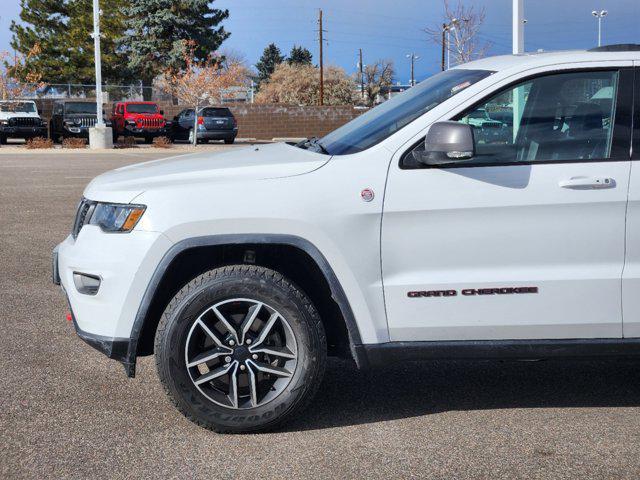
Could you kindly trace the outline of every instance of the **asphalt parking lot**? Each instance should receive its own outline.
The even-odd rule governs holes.
[[[364,374],[346,362],[330,362],[325,380],[309,410],[283,431],[256,435],[216,435],[189,422],[170,405],[159,384],[152,357],[140,359],[136,379],[126,379],[123,368],[79,340],[65,317],[67,310],[61,291],[50,282],[50,252],[69,233],[74,210],[85,185],[98,173],[127,164],[167,156],[177,152],[151,149],[122,150],[109,153],[5,153],[0,149],[0,304],[2,323],[0,342],[0,478],[327,478],[383,478],[494,479],[637,478],[640,474],[640,364],[624,361],[593,361],[403,364]],[[228,147],[210,147],[211,153]]]

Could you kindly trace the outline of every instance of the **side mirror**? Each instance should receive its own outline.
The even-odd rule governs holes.
[[[159,112],[161,115],[164,115],[164,110],[161,109]]]
[[[414,158],[420,163],[431,166],[449,164],[459,162],[470,159],[475,156],[475,147],[474,143],[473,130],[470,125],[453,121],[445,121],[435,123],[431,126],[426,137],[424,150],[417,150],[413,152]]]

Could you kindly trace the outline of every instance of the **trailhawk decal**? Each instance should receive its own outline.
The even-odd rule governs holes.
[[[539,292],[538,287],[506,287],[502,288],[482,288],[478,289],[470,288],[460,290],[460,294],[464,296],[493,295],[518,294],[536,294]],[[411,291],[406,295],[410,298],[435,297],[451,297],[458,296],[458,290],[430,290],[428,291]]]

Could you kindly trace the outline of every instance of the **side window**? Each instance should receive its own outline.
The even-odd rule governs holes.
[[[62,115],[63,113],[63,105],[61,104],[56,104],[54,110],[54,115]]]
[[[478,105],[455,120],[472,125],[476,150],[475,163],[511,163],[522,162],[602,159],[610,159],[619,71],[583,71],[542,76],[508,88]]]

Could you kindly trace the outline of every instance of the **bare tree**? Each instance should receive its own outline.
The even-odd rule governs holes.
[[[159,89],[170,94],[185,104],[201,105],[220,102],[228,95],[231,87],[240,86],[246,84],[246,69],[240,65],[227,60],[226,65],[221,61],[221,57],[216,54],[212,54],[206,59],[202,61],[197,60],[195,53],[196,44],[192,41],[185,41],[183,53],[186,67],[182,70],[177,72],[169,69],[155,81]]]
[[[378,97],[378,96],[384,88],[392,85],[394,71],[393,62],[388,60],[377,60],[375,63],[365,66],[363,73],[364,79],[364,86],[365,100],[368,106],[374,106]]]
[[[292,64],[283,62],[277,65],[269,80],[262,83],[260,90],[255,99],[256,103],[303,105],[317,105],[319,100],[319,84],[318,80],[319,68],[312,65]],[[324,68],[324,105],[353,105],[355,94],[355,82],[339,67],[329,65]]]
[[[26,55],[18,54],[11,55],[8,51],[0,51],[0,99],[5,100],[17,98],[29,93],[32,93],[45,86],[45,83],[41,81],[43,75],[29,68],[28,62],[32,57],[38,55],[41,51],[39,44],[35,44]],[[20,80],[22,77],[27,82],[23,84]]]
[[[239,66],[244,68],[248,68],[246,55],[241,51],[237,49],[225,47],[216,52],[219,57],[221,58],[221,62],[225,68],[227,68],[232,65]]]
[[[460,0],[453,7],[448,0],[443,0],[444,12],[444,21],[432,27],[424,28],[425,33],[437,44],[442,45],[445,35],[450,38],[448,49],[456,64],[465,63],[485,55],[490,46],[489,42],[484,42],[477,37],[485,18],[485,8],[476,9],[472,4],[467,6]]]

